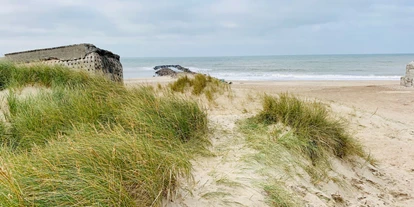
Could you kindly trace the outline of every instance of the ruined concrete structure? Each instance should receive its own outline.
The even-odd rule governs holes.
[[[5,54],[5,59],[17,63],[34,63],[55,64],[69,67],[74,69],[87,71],[95,73],[102,73],[112,80],[117,81],[123,81],[123,69],[120,60],[120,56],[109,51],[98,48],[91,44],[76,44],[78,45],[73,45],[58,47],[27,51]]]
[[[177,71],[172,70],[171,68],[175,68],[185,73],[187,73],[196,74],[187,68],[183,67],[179,65],[159,65],[161,66],[156,66],[155,65],[154,70],[158,70],[155,73],[159,76],[171,76],[173,77],[177,75]]]
[[[160,69],[155,72],[157,74],[155,75],[162,76],[168,76],[175,77],[177,74],[177,72],[169,68],[162,68]]]
[[[414,87],[413,78],[414,80],[414,61],[413,61],[408,64],[407,63],[406,70],[406,75],[403,77],[401,77],[400,84],[400,85],[408,87]]]
[[[194,73],[192,71],[187,68],[183,67],[179,65],[159,65],[161,66],[156,66],[155,65],[154,70],[157,70],[167,68],[175,68],[184,72],[190,73]]]

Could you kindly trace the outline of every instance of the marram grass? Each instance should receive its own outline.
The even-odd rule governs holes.
[[[268,202],[271,206],[278,207],[297,207],[302,206],[304,205],[300,205],[297,197],[289,193],[285,190],[284,182],[280,182],[271,180],[266,184],[264,186],[264,190],[268,196]]]
[[[191,91],[191,94],[198,96],[204,94],[208,101],[214,101],[214,94],[218,92],[218,93],[222,93],[226,90],[229,90],[229,85],[223,82],[216,78],[214,78],[208,75],[197,74],[192,78],[188,77],[187,75],[180,77],[173,83],[169,84],[170,89],[175,92],[179,92],[183,93],[187,91]]]
[[[265,95],[263,99],[263,109],[255,116],[242,121],[239,124],[240,129],[246,136],[246,140],[250,147],[258,151],[250,158],[266,166],[259,170],[269,178],[266,183],[262,183],[263,188],[267,195],[269,205],[277,207],[282,206],[302,206],[301,201],[294,196],[294,192],[290,192],[284,185],[285,180],[292,178],[301,178],[304,173],[308,174],[311,182],[316,183],[330,179],[328,173],[330,169],[330,160],[333,158],[352,161],[353,156],[367,158],[362,149],[355,139],[351,137],[347,131],[346,124],[332,113],[327,106],[320,102],[303,100],[291,95],[284,93],[276,97],[274,96]]]
[[[92,82],[103,84],[105,82],[109,82],[111,81],[102,78],[98,78],[89,74],[85,72],[74,72],[64,67],[58,66],[35,65],[28,66],[24,65],[17,65],[6,62],[0,61],[0,90],[7,88],[13,87],[18,87],[32,85],[39,85],[49,87],[55,87],[60,86],[70,88],[81,86],[85,84],[88,85],[93,85]]]
[[[258,121],[269,124],[281,123],[290,128],[295,136],[284,136],[278,140],[279,143],[295,150],[298,150],[308,157],[314,162],[331,155],[340,158],[344,158],[348,156],[356,155],[363,156],[362,149],[349,134],[343,121],[339,119],[334,118],[326,106],[319,102],[314,101],[312,102],[301,100],[289,94],[280,94],[279,97],[265,96],[263,102],[263,109],[256,118]]]
[[[206,143],[204,135],[207,129],[207,120],[205,112],[194,102],[182,99],[170,94],[160,97],[150,88],[127,89],[118,83],[114,83],[99,76],[93,76],[59,67],[37,66],[29,67],[0,63],[0,89],[10,91],[7,100],[6,123],[0,122],[0,206],[144,206],[159,205],[161,200],[173,192],[179,176],[190,176],[191,165],[189,161],[195,152],[202,150]],[[35,95],[21,96],[18,89],[27,86],[40,86],[39,92]]]

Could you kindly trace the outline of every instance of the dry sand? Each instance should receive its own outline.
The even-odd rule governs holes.
[[[214,131],[211,135],[212,145],[211,150],[216,156],[196,158],[193,162],[194,169],[193,173],[194,181],[182,181],[179,192],[170,200],[164,204],[168,206],[267,206],[265,202],[265,194],[258,184],[267,180],[252,165],[245,161],[244,157],[255,152],[246,145],[242,136],[234,127],[236,121],[253,115],[260,109],[260,97],[262,93],[275,94],[283,92],[288,92],[304,98],[317,99],[329,104],[333,111],[350,122],[350,129],[365,148],[378,163],[375,167],[363,162],[360,166],[354,166],[336,161],[333,164],[335,175],[340,177],[348,187],[339,186],[331,182],[315,185],[305,179],[290,180],[287,184],[308,206],[414,206],[414,88],[400,87],[398,81],[286,81],[264,82],[235,81],[232,85],[232,95],[218,98],[215,105],[203,103],[208,108],[210,127]],[[129,80],[125,81],[128,85],[143,84],[164,84],[174,79],[168,78],[154,78],[150,79]],[[342,203],[335,202],[335,196],[340,196]]]
[[[356,137],[378,162],[376,174],[378,178],[378,183],[371,183],[379,192],[366,192],[362,189],[369,187],[362,182],[361,196],[356,196],[357,199],[369,196],[363,194],[371,194],[370,200],[364,199],[359,200],[367,200],[366,205],[362,202],[352,202],[350,206],[414,206],[414,157],[414,88],[399,87],[399,81],[298,81],[296,82],[236,82],[233,88],[263,92],[273,94],[283,92],[287,92],[309,98],[315,98],[330,104],[334,111],[349,120]],[[371,196],[375,193],[378,195]]]

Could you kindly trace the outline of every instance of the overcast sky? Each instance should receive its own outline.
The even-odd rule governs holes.
[[[101,0],[0,0],[0,56],[8,52],[81,43],[91,43],[101,48],[110,50],[124,57],[173,56],[219,56],[264,55],[317,54],[413,53],[414,53],[414,0],[209,0],[121,0],[117,1]]]

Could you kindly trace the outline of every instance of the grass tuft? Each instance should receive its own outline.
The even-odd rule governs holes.
[[[214,100],[214,94],[217,93],[223,93],[224,91],[229,89],[229,85],[217,79],[207,75],[199,74],[195,74],[194,78],[190,78],[187,76],[183,76],[177,79],[178,80],[168,85],[172,91],[184,93],[187,90],[191,90],[191,94],[198,96],[202,94],[204,94],[206,98],[210,102]]]
[[[285,139],[280,139],[277,141],[289,148],[299,150],[306,155],[314,162],[321,158],[325,157],[331,154],[339,158],[343,158],[349,155],[363,155],[362,149],[351,137],[346,131],[343,120],[333,118],[326,106],[319,102],[311,102],[303,101],[295,97],[288,94],[281,94],[278,98],[266,95],[263,102],[263,109],[257,117],[257,120],[268,124],[281,123],[291,128],[295,136],[284,136]]]
[[[201,94],[203,90],[204,90],[207,85],[207,79],[205,75],[200,74],[196,74],[193,80],[193,89],[192,94],[197,95]]]
[[[295,202],[295,198],[291,196],[294,196],[290,194],[284,189],[284,183],[275,181],[271,182],[270,182],[264,186],[264,191],[267,193],[269,202],[271,206],[278,207],[291,207],[302,206]]]
[[[309,177],[311,182],[315,184],[330,179],[328,172],[331,168],[330,161],[333,157],[339,159],[349,159],[351,162],[353,156],[360,156],[367,159],[360,145],[347,133],[345,123],[340,119],[335,118],[326,105],[319,102],[301,100],[288,94],[281,94],[277,97],[265,95],[263,99],[263,109],[258,115],[239,122],[240,129],[246,136],[246,142],[258,152],[251,156],[256,161],[266,166],[259,170],[265,176],[269,178],[270,182],[261,184],[268,195],[268,203],[272,206],[301,206],[288,188],[285,188],[284,180],[290,180],[305,179]]]
[[[188,76],[185,76],[178,78],[177,81],[176,81],[169,85],[172,90],[176,92],[180,92],[183,93],[185,88],[189,86],[192,86],[193,84],[192,80],[189,79]]]

